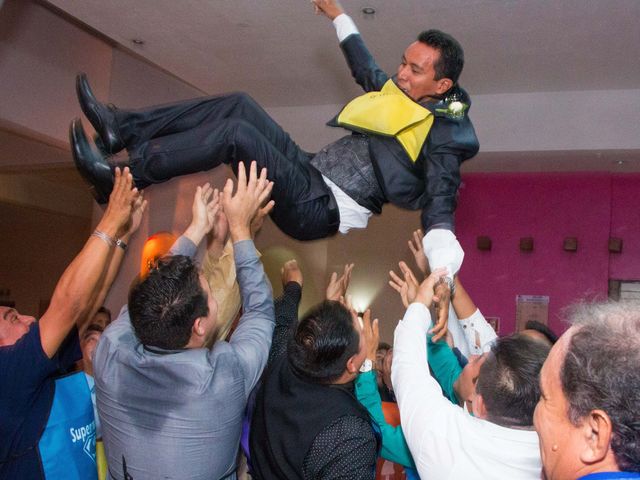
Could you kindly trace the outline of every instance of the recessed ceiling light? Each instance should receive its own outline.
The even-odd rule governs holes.
[[[135,38],[130,41],[135,45],[140,46],[141,46],[145,44],[145,41],[141,39],[137,38]]]
[[[374,15],[376,12],[375,8],[371,7],[363,7],[361,11],[362,11],[363,14],[368,15]]]

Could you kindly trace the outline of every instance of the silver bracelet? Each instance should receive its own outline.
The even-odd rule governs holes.
[[[125,252],[128,246],[124,241],[118,238],[115,243],[116,246],[121,248]]]
[[[116,240],[115,240],[107,234],[101,231],[96,229],[91,235],[101,239],[102,240],[110,247],[112,247],[116,245]]]

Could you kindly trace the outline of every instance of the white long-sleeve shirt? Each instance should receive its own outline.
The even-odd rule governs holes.
[[[470,416],[443,396],[437,382],[431,376],[425,358],[427,354],[425,338],[431,323],[430,313],[422,303],[415,303],[410,305],[395,331],[392,380],[399,407],[403,431],[420,476],[423,480],[430,479],[540,479],[541,465],[537,435],[535,431],[506,428],[493,423]]]

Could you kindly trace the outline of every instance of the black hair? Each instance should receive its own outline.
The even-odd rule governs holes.
[[[190,257],[178,255],[163,257],[144,279],[133,286],[130,291],[128,304],[132,325],[137,336],[143,345],[172,350],[184,348],[189,341],[194,322],[197,318],[209,315],[208,298],[201,285],[197,266]]]
[[[546,325],[538,321],[534,320],[528,320],[525,325],[525,329],[533,330],[538,332],[544,336],[552,345],[556,343],[559,337]]]
[[[462,47],[458,41],[450,35],[439,30],[433,29],[421,32],[418,36],[417,40],[435,49],[440,53],[438,61],[434,65],[435,75],[434,79],[439,80],[443,78],[449,78],[456,84],[463,69],[464,63],[464,52]]]
[[[338,379],[345,371],[347,360],[359,351],[360,336],[353,326],[353,320],[351,314],[341,303],[333,301],[324,301],[312,309],[300,322],[288,346],[288,356],[291,363],[298,372],[318,383],[330,383]]]
[[[547,344],[524,335],[518,334],[500,338],[493,345],[489,354],[480,369],[476,390],[483,398],[486,407],[488,421],[507,427],[529,427],[533,425],[533,414],[540,396],[539,374],[543,364],[550,350]]]
[[[96,314],[101,314],[99,313],[105,314],[108,318],[107,325],[111,323],[112,319],[112,315],[110,310],[104,306],[102,306],[97,310]]]

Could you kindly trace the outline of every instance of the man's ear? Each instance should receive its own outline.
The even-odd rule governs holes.
[[[602,410],[597,409],[591,411],[585,418],[583,424],[580,428],[583,437],[584,445],[580,453],[580,460],[586,464],[592,464],[602,462],[610,451],[610,445],[612,433],[612,423],[610,418],[606,412]]]
[[[360,367],[356,365],[356,355],[353,355],[353,356],[349,358],[346,364],[346,369],[349,374],[353,374],[357,375]]]
[[[486,419],[488,415],[485,402],[481,394],[475,393],[472,397],[472,408],[474,416],[481,419]]]
[[[199,317],[197,318],[196,318],[192,327],[192,336],[200,337],[204,336],[206,331],[204,327],[204,317]]]
[[[437,81],[436,94],[441,95],[447,92],[452,87],[454,83],[451,79],[447,78],[443,78]]]

